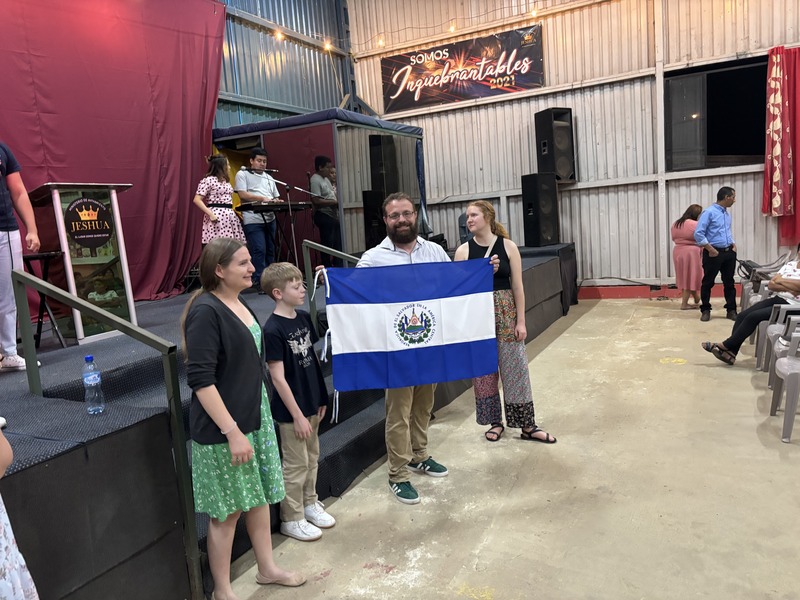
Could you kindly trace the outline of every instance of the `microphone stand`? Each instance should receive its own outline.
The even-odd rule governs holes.
[[[292,239],[292,245],[295,256],[295,266],[299,266],[299,256],[296,242],[295,223],[295,219],[293,215],[290,194],[291,190],[296,190],[306,194],[310,197],[315,196],[310,191],[294,186],[282,181],[272,178],[278,184],[284,186],[286,193],[286,198],[290,222],[290,228]]]

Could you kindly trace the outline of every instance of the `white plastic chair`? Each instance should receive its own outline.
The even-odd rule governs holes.
[[[743,281],[741,290],[740,307],[741,311],[744,311],[748,306],[752,305],[752,297],[758,293],[755,289],[754,281]]]
[[[789,347],[792,337],[797,333],[797,329],[800,324],[800,316],[792,316],[787,319],[783,330],[773,344],[768,371],[769,375],[768,382],[768,387],[772,389],[775,378],[775,364],[777,360],[788,355]]]
[[[756,369],[766,371],[770,363],[770,358],[772,347],[776,338],[780,335],[784,328],[786,319],[788,315],[800,315],[800,305],[781,304],[773,306],[771,316],[769,321],[764,321],[759,324],[756,345]]]
[[[795,334],[792,339],[788,349],[788,355],[777,360],[775,364],[775,380],[770,411],[770,416],[776,416],[781,403],[784,387],[786,391],[786,401],[784,409],[784,420],[781,440],[789,444],[797,410],[798,398],[800,394],[800,359],[797,354],[800,343],[800,335]]]
[[[768,298],[771,293],[768,289],[765,284],[762,284],[759,291],[751,296],[748,304],[748,308]],[[757,327],[750,336],[749,341],[752,344],[756,343],[757,337],[759,330]],[[742,308],[742,312],[746,309]]]

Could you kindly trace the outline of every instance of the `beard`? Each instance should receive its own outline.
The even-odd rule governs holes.
[[[395,244],[401,243],[402,244],[414,241],[418,236],[418,228],[416,222],[412,222],[408,224],[408,229],[403,229],[402,231],[398,231],[399,224],[388,228],[387,234],[390,240]]]

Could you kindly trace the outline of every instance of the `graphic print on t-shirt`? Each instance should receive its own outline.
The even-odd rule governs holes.
[[[288,343],[300,367],[305,368],[309,366],[314,359],[313,350],[310,354],[309,351],[312,347],[312,343],[310,333],[307,328],[301,328],[288,335]]]

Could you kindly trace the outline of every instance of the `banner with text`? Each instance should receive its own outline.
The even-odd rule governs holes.
[[[416,51],[381,59],[384,113],[512,93],[544,86],[541,24],[529,28],[511,31]]]

